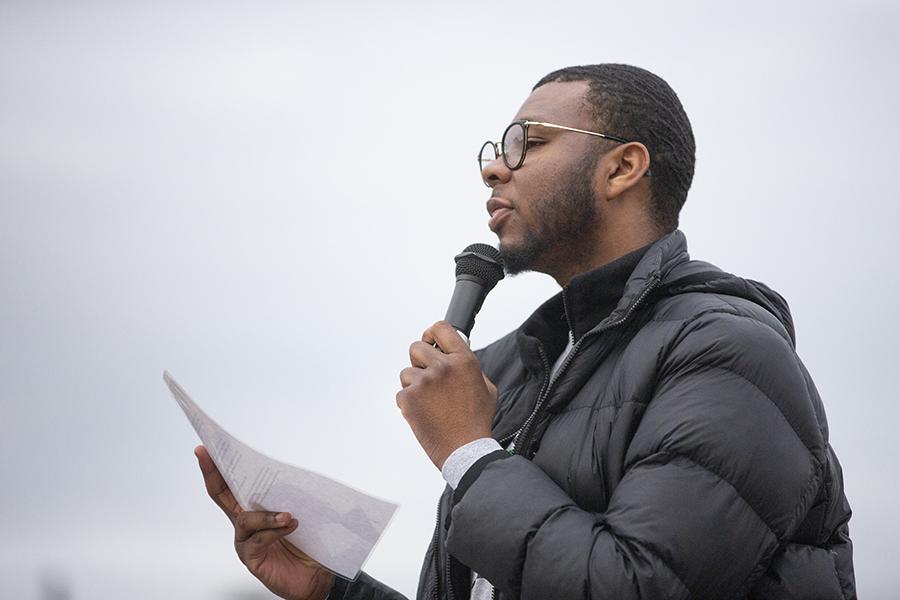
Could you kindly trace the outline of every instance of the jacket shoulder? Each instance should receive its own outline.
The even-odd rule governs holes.
[[[793,348],[792,334],[776,315],[752,300],[723,293],[704,291],[689,291],[675,295],[663,297],[653,306],[651,320],[657,322],[679,322],[686,324],[693,322],[706,322],[725,320],[736,323],[734,316],[749,320],[744,325],[749,326],[754,322],[765,326],[785,341]]]

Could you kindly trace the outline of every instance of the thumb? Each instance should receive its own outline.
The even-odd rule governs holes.
[[[446,354],[450,354],[460,352],[471,352],[469,345],[467,340],[463,338],[462,334],[451,325],[445,321],[439,321],[426,330],[422,337],[422,341],[432,344],[437,344],[442,351]]]

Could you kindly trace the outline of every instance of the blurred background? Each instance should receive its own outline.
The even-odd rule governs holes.
[[[893,2],[543,2],[53,2],[1,0],[0,7],[0,325],[0,596],[4,599],[270,599],[233,554],[230,524],[206,496],[192,451],[198,439],[161,381],[167,368],[206,411],[244,442],[277,459],[312,469],[402,505],[365,570],[412,597],[443,481],[417,444],[393,402],[410,343],[443,314],[453,286],[453,255],[473,241],[493,242],[474,156],[483,140],[497,138],[539,77],[558,67],[595,62],[627,62],[653,70],[675,87],[693,123],[698,147],[696,178],[681,220],[693,256],[773,286],[791,302],[798,334],[798,349],[826,402],[833,444],[844,465],[859,594],[873,600],[896,597],[900,579],[894,558],[900,525],[892,516],[898,495],[898,404],[887,380],[897,358],[898,323],[896,150],[900,8]],[[557,287],[547,276],[527,274],[502,282],[488,299],[474,329],[473,345],[482,345],[514,328]]]

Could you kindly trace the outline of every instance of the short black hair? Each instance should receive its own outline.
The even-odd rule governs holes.
[[[648,148],[651,160],[651,217],[662,232],[669,232],[677,228],[679,213],[686,199],[693,177],[695,165],[695,142],[690,122],[676,93],[662,78],[644,69],[629,65],[612,63],[569,67],[554,71],[541,79],[533,89],[551,82],[585,81],[590,85],[586,97],[598,126],[602,132],[642,143]]]

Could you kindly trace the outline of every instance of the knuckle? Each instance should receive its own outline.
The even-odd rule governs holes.
[[[446,359],[435,362],[432,369],[430,374],[438,378],[446,376],[450,370],[450,366]]]

